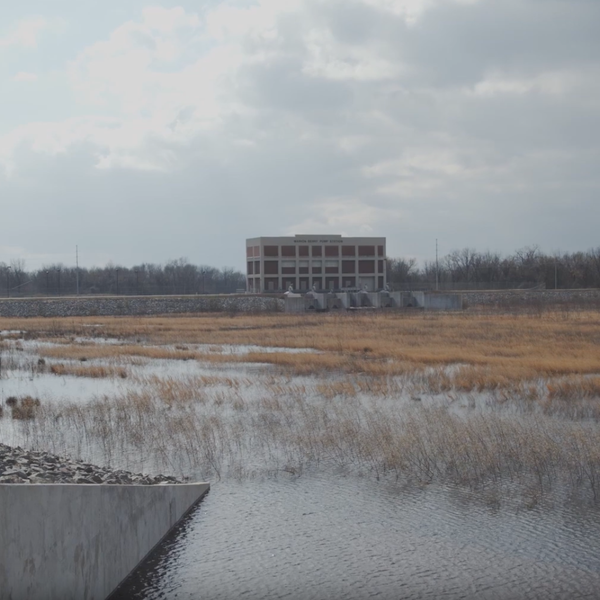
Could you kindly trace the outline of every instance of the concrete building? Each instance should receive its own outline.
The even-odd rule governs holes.
[[[386,285],[386,237],[343,237],[339,235],[296,235],[292,237],[259,237],[246,239],[247,275],[247,291],[256,293],[265,292],[282,292],[291,289],[298,292],[306,292],[314,288],[318,290],[337,290],[365,289],[372,291],[383,289]]]

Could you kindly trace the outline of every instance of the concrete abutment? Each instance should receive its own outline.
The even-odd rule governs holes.
[[[208,483],[164,485],[0,484],[0,600],[105,600],[209,490]]]

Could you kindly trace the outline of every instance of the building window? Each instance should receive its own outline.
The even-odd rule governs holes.
[[[383,257],[384,255],[384,249],[383,245],[379,245],[378,248],[378,255],[379,257]]]
[[[359,274],[375,274],[375,260],[359,260]]]
[[[248,246],[246,250],[247,250],[247,257],[253,257],[254,255],[254,247]]]
[[[338,273],[339,271],[339,262],[336,260],[326,260],[325,263],[325,273],[329,273],[331,274]]]
[[[348,246],[342,246],[342,256],[345,257],[354,257],[356,254],[356,246],[350,245]]]
[[[282,256],[287,257],[295,257],[296,255],[296,247],[294,246],[282,246],[281,248],[281,252]]]
[[[275,257],[277,257],[279,254],[278,250],[278,246],[264,246],[264,256]]]
[[[312,246],[312,256],[315,257],[321,257],[322,255],[322,247],[320,246]]]
[[[350,274],[355,272],[355,261],[353,260],[343,260],[342,263],[342,273]]]
[[[378,260],[378,273],[383,273],[384,271],[384,261],[382,260]]]
[[[309,279],[307,278],[300,278],[299,280],[300,286],[299,286],[301,291],[307,291],[308,289],[309,283]]]
[[[326,277],[326,289],[330,290],[331,289],[337,289],[339,286],[339,278],[335,277]]]
[[[296,272],[295,266],[293,267],[282,267],[282,271],[281,269],[282,274],[287,275],[294,275]]]
[[[378,279],[378,287],[379,289],[383,289],[384,285],[384,278],[383,276],[379,276]]]
[[[347,278],[348,277],[343,277],[343,287],[346,288],[351,288],[356,287],[356,279],[355,277]]]
[[[264,261],[264,273],[267,275],[278,274],[279,262],[277,261],[266,261],[268,260]]]
[[[315,274],[320,274],[323,272],[322,269],[322,261],[313,261],[312,266],[312,273]]]
[[[328,257],[338,257],[339,255],[339,247],[337,246],[325,246],[325,256]]]
[[[254,264],[252,261],[248,261],[247,266],[247,273],[251,275],[252,274],[254,274]]]
[[[299,246],[299,256],[302,257],[308,257],[309,255],[309,247],[307,246]]]
[[[375,248],[376,247],[368,245],[370,246],[359,246],[358,248],[359,256],[375,256]]]
[[[260,266],[260,261],[255,261],[254,264],[254,273],[258,275],[259,275],[261,271]]]
[[[296,280],[295,278],[283,278],[283,288],[287,291],[291,286],[292,288],[293,289],[297,289]]]
[[[279,287],[279,282],[278,278],[265,278],[265,291],[275,291],[280,288]]]
[[[299,261],[299,274],[308,274],[309,272],[309,261]]]
[[[322,278],[314,278],[313,276],[312,283],[313,287],[318,290],[322,289]]]

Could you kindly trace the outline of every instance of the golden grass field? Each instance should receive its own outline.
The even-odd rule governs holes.
[[[0,330],[20,330],[32,337],[67,340],[71,336],[96,336],[133,340],[160,345],[203,344],[243,344],[295,348],[311,348],[332,354],[355,358],[366,355],[371,359],[390,359],[417,364],[441,364],[458,363],[528,369],[539,374],[580,374],[600,372],[600,312],[579,312],[566,316],[562,313],[546,313],[540,316],[411,313],[323,314],[302,316],[281,314],[244,316],[208,315],[173,317],[99,317],[48,319],[0,319]],[[185,357],[185,349],[169,350]]]
[[[84,405],[43,402],[35,408],[35,418],[18,420],[30,444],[85,453],[87,447],[103,450],[106,462],[118,460],[119,453],[152,456],[155,464],[185,474],[220,476],[226,473],[246,474],[272,468],[298,473],[308,465],[328,464],[423,482],[439,480],[477,487],[499,482],[520,485],[537,495],[557,483],[583,488],[597,496],[600,472],[600,313],[593,311],[545,313],[534,315],[399,313],[285,315],[213,315],[126,318],[0,319],[0,330],[20,332],[6,335],[0,344],[5,370],[24,339],[51,343],[38,348],[39,362],[32,362],[31,369],[63,376],[124,379],[135,387],[111,397],[99,397]],[[179,377],[162,374],[140,376],[135,367],[159,359],[191,361],[215,372]],[[228,345],[250,345],[258,347],[245,354],[227,352]],[[314,352],[272,352],[268,348],[310,349]],[[253,371],[245,370],[248,363],[257,365]],[[108,338],[118,343],[94,343]]]

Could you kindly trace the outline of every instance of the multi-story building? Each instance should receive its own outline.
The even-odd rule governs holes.
[[[246,239],[247,273],[247,291],[256,293],[285,291],[291,288],[295,291],[323,290],[366,289],[372,291],[386,287],[386,237],[343,237],[339,235],[297,235],[292,237],[263,237]]]

